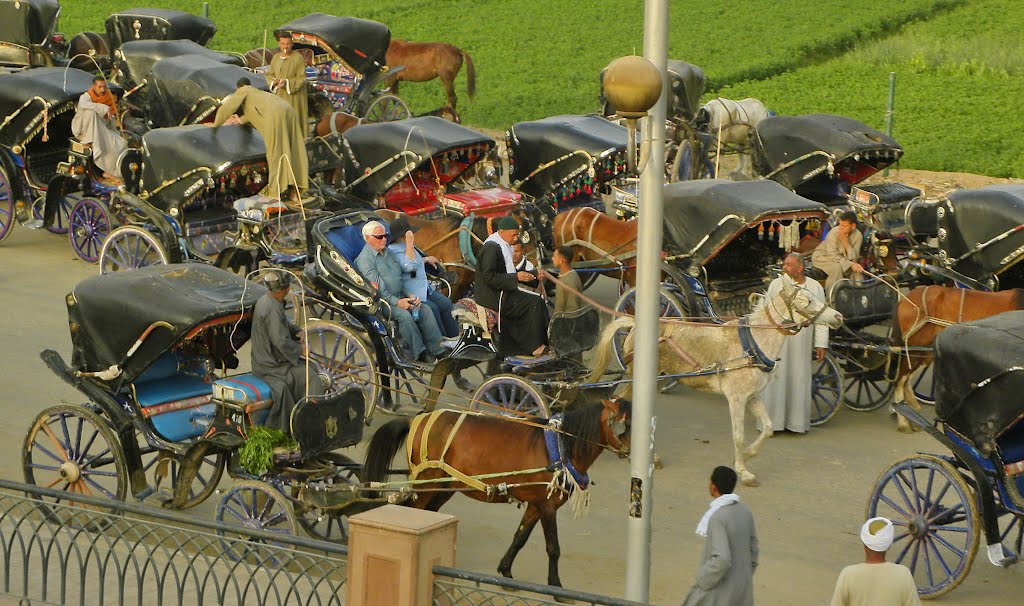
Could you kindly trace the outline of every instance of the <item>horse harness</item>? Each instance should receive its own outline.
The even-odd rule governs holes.
[[[931,317],[928,310],[928,291],[931,287],[930,285],[925,287],[922,296],[922,303],[923,309],[919,308],[918,311],[923,313],[923,318],[919,313],[915,323],[911,326],[903,337],[905,343],[915,334],[928,324],[934,324],[943,328],[948,327],[963,320],[963,314],[967,289],[961,289],[961,295],[957,319],[955,322],[939,318]]]
[[[753,365],[765,372],[770,372],[775,368],[777,361],[767,356],[757,344],[746,317],[740,317],[739,322],[739,338],[744,353]],[[770,308],[774,305],[774,301],[766,301],[765,306],[766,316],[772,326],[779,332],[787,336],[794,336],[804,328],[813,324],[815,320],[823,314],[826,307],[824,306],[810,318],[799,323],[791,319],[792,324],[779,323],[772,316]],[[799,292],[799,287],[793,290],[792,295],[788,296],[783,292],[779,295],[786,305],[789,316],[793,318],[793,309],[792,304]]]

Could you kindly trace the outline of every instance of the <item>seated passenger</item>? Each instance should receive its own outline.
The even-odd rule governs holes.
[[[100,75],[93,79],[92,87],[81,95],[71,126],[73,135],[82,143],[92,148],[93,163],[103,171],[103,177],[110,181],[121,182],[118,160],[128,146],[117,130],[117,115],[116,100],[108,88],[106,80]]]
[[[301,330],[289,322],[285,315],[284,304],[290,289],[291,276],[285,271],[273,270],[263,280],[269,291],[257,301],[253,312],[251,346],[251,366],[253,374],[265,381],[271,388],[273,403],[265,424],[290,434],[290,417],[292,409],[303,397],[323,395],[323,386],[316,368],[304,359],[304,349],[300,342]],[[307,378],[307,365],[310,373]]]
[[[451,338],[458,336],[459,326],[452,314],[452,300],[428,286],[425,264],[428,263],[436,268],[441,266],[440,260],[433,256],[423,256],[415,248],[414,233],[420,228],[411,226],[406,215],[400,214],[389,225],[392,243],[387,246],[395,256],[402,268],[402,291],[413,295],[432,311],[438,326],[444,336]]]
[[[546,305],[541,297],[520,291],[519,284],[536,280],[535,274],[515,270],[512,243],[518,239],[519,224],[514,217],[506,216],[497,222],[497,231],[486,240],[478,257],[475,279],[475,299],[478,304],[498,312],[499,320],[498,329],[502,354],[507,355],[531,354],[540,355],[545,351],[548,319]]]
[[[402,269],[397,258],[387,247],[387,236],[384,226],[375,220],[363,225],[362,232],[366,245],[355,260],[356,267],[367,280],[375,284],[381,296],[390,306],[387,312],[397,323],[403,342],[409,347],[414,358],[430,363],[446,352],[441,345],[441,335],[436,321],[432,313],[420,313],[423,300],[405,291],[402,284]]]
[[[858,262],[863,238],[857,227],[857,220],[856,213],[852,211],[845,211],[840,214],[838,225],[830,230],[825,238],[812,254],[812,262],[814,267],[822,269],[828,276],[825,285],[825,292],[830,293],[832,286],[843,278],[859,278],[864,269]]]

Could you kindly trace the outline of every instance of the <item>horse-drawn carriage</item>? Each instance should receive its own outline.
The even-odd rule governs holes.
[[[940,455],[918,454],[893,463],[880,477],[868,498],[867,515],[889,517],[897,529],[891,552],[895,561],[911,569],[922,598],[935,598],[957,587],[968,574],[982,539],[990,563],[1004,567],[1019,561],[1024,547],[1024,412],[1019,395],[1024,388],[1024,328],[1024,312],[1017,311],[947,328],[935,341],[936,391],[935,422],[930,422],[905,404],[896,406],[900,413],[950,451]]]
[[[209,19],[185,12],[167,9],[145,8],[137,8],[118,12],[108,16],[105,22],[105,29],[110,52],[115,52],[128,42],[143,40],[189,40],[205,47],[217,31],[216,25]]]
[[[341,152],[344,157],[345,175],[342,191],[371,203],[374,207],[405,213],[414,217],[433,218],[452,213],[462,217],[473,215],[491,217],[505,215],[523,199],[520,193],[492,184],[468,183],[469,178],[475,177],[479,164],[488,158],[495,144],[493,139],[476,131],[437,117],[427,116],[392,122],[360,125],[344,132]]]
[[[387,67],[385,58],[392,32],[385,25],[376,21],[314,13],[285,24],[275,30],[275,35],[290,35],[298,52],[307,55],[307,74],[310,90],[310,116],[331,116],[333,112],[345,113],[370,122],[382,122],[400,120],[412,116],[408,106],[397,96],[386,92],[381,88],[394,72]]]
[[[60,9],[59,0],[0,0],[0,65],[7,67],[33,67],[53,65],[55,58],[62,59],[67,50],[67,45],[62,35],[57,32]]]

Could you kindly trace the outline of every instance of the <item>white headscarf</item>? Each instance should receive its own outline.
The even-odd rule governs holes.
[[[704,514],[699,523],[696,529],[696,534],[706,538],[710,519],[715,512],[722,507],[739,501],[739,496],[731,492],[718,497],[711,501],[709,508]]]
[[[866,521],[861,528],[860,537],[864,545],[873,551],[878,552],[883,552],[887,551],[894,541],[894,528],[892,523],[889,519],[882,517],[875,517]],[[871,530],[871,526],[877,523],[881,523],[884,525],[872,534]]]
[[[494,242],[498,244],[502,251],[505,260],[506,272],[512,274],[516,273],[515,265],[513,261],[513,247],[501,238],[498,231],[494,231],[485,241],[485,245],[488,242]]]

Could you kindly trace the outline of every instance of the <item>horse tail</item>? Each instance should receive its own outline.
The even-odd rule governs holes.
[[[411,420],[407,418],[399,418],[391,421],[380,427],[373,436],[368,447],[361,478],[362,482],[382,482],[388,479],[391,462],[408,435],[410,428]]]
[[[634,317],[626,317],[622,317],[611,322],[605,327],[599,342],[595,348],[595,358],[593,362],[593,368],[586,382],[593,383],[597,383],[609,365],[613,347],[612,346],[617,333],[621,330],[632,329],[634,322]]]
[[[467,87],[468,95],[471,100],[474,97],[476,88],[475,79],[475,70],[473,62],[470,56],[466,51],[459,49],[459,51],[467,64]]]

